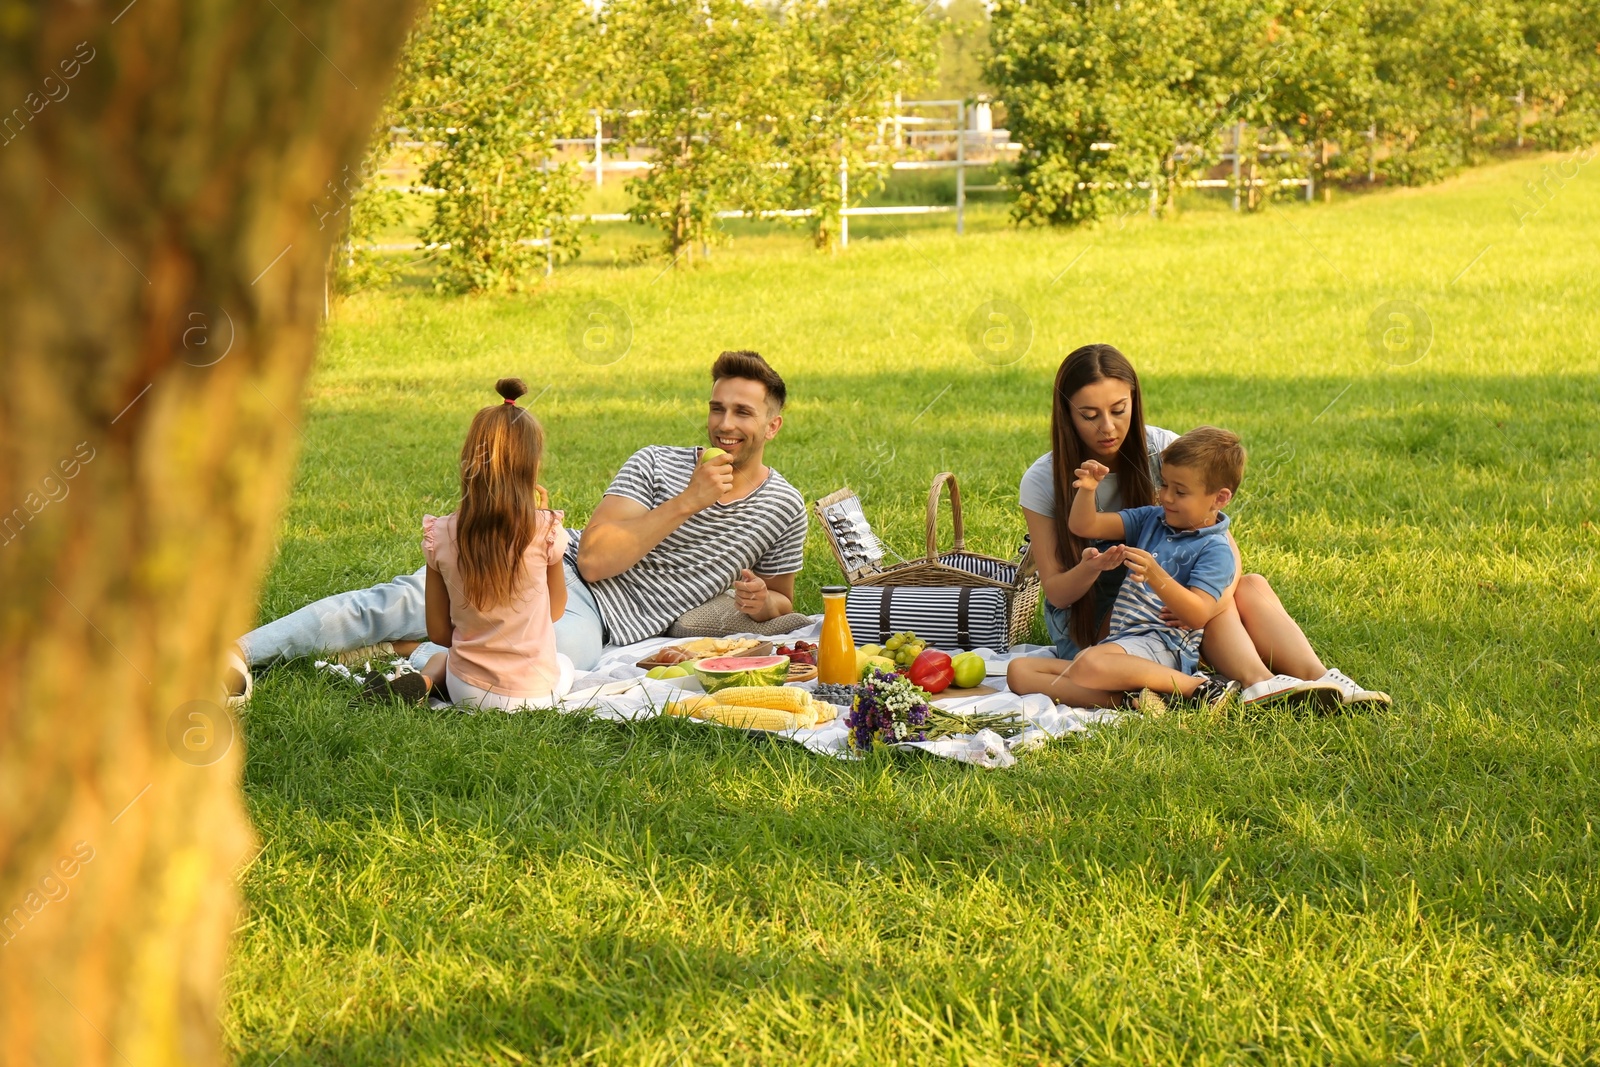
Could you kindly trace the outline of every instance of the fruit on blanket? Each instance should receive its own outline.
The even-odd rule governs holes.
[[[706,447],[702,450],[699,462],[703,464],[716,457],[727,454],[725,450],[718,447]]]
[[[691,668],[709,694],[735,686],[781,686],[787,678],[790,665],[789,657],[775,655],[758,657],[714,657],[695,661]]]
[[[875,644],[870,644],[859,647],[858,654],[869,658],[883,655],[884,651],[883,646]]]
[[[987,671],[985,660],[975,652],[964,652],[952,658],[952,667],[954,674],[954,685],[960,688],[970,688],[983,684]]]
[[[932,694],[937,694],[949,688],[955,677],[951,658],[945,653],[930,648],[921,652],[910,665],[907,676],[912,683]]]
[[[796,686],[734,686],[715,691],[714,702],[721,705],[734,705],[781,710],[798,713],[810,707],[813,701],[810,692]]]
[[[858,679],[863,680],[875,670],[884,670],[892,673],[897,670],[897,664],[890,658],[883,656],[873,656],[861,659],[858,663]]]
[[[795,642],[792,646],[782,645],[775,650],[775,654],[788,657],[793,664],[817,665],[818,646],[803,640]]]
[[[902,668],[907,667],[927,648],[927,643],[910,630],[894,634],[884,645],[884,651],[893,657],[897,665]]]
[[[691,672],[683,666],[674,664],[654,667],[647,672],[646,677],[653,679],[670,679],[690,676]]]

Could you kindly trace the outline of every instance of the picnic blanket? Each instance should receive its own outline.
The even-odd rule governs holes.
[[[1007,691],[1005,678],[1008,661],[1023,656],[1055,657],[1050,646],[1018,645],[1005,655],[984,647],[973,650],[982,656],[987,666],[986,685],[997,690],[994,694],[933,700],[940,708],[955,712],[1016,710],[1027,725],[1022,732],[1006,739],[990,729],[931,741],[901,743],[893,747],[910,749],[986,768],[1013,767],[1018,755],[1066,734],[1117,721],[1123,713],[1115,709],[1081,708],[1059,705],[1038,694],[1016,695]],[[601,719],[632,721],[658,717],[667,703],[703,689],[696,678],[650,679],[637,663],[676,639],[659,636],[629,645],[608,647],[594,670],[578,675],[569,694],[554,705],[563,712],[587,712]],[[861,754],[849,746],[844,718],[847,709],[840,708],[834,720],[816,727],[771,733],[820,754],[841,759],[859,759]],[[815,615],[808,625],[783,635],[754,635],[783,645],[819,637],[822,616]],[[319,660],[315,666],[360,685],[363,675],[343,665]],[[398,658],[391,666],[404,670],[410,666]],[[433,707],[446,710],[452,706],[435,699]],[[814,690],[815,681],[791,684]],[[709,729],[728,729],[715,723],[703,723]],[[369,661],[366,670],[382,669]]]
[[[953,711],[1017,709],[1028,725],[1020,734],[1006,739],[991,730],[932,741],[903,743],[898,746],[987,768],[1014,766],[1018,755],[1068,733],[1087,730],[1091,725],[1116,721],[1122,713],[1113,709],[1079,708],[1057,705],[1041,694],[1014,695],[1005,688],[1006,663],[1021,656],[1054,656],[1053,647],[1020,644],[1004,655],[987,648],[974,649],[985,659],[988,675],[985,684],[998,690],[995,694],[933,701],[940,707]],[[650,680],[636,663],[675,639],[662,637],[606,649],[595,669],[575,679],[572,691],[559,704],[564,711],[588,710],[599,718],[634,720],[655,717],[668,702],[677,699],[686,691],[700,692],[696,679]],[[835,719],[819,726],[774,734],[820,754],[843,759],[860,758],[848,745],[843,708]],[[808,625],[784,635],[758,635],[779,645],[819,638],[822,616],[816,615]],[[815,682],[793,683],[814,690]],[[707,728],[726,729],[708,722]]]

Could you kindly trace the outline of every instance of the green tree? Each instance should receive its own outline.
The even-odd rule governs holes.
[[[1438,0],[1420,5],[1404,0],[1373,0],[1368,27],[1375,49],[1374,119],[1379,133],[1386,141],[1389,157],[1379,168],[1405,184],[1434,180],[1463,166],[1482,161],[1491,147],[1504,141],[1514,118],[1514,98],[1526,60],[1516,3],[1487,0]]]
[[[1204,12],[1178,0],[1125,0],[1116,6],[1084,0],[999,0],[992,13],[995,55],[988,70],[1003,92],[1011,134],[1025,145],[1016,171],[1019,194],[1013,215],[1020,221],[1062,223],[1094,219],[1130,197],[1130,188],[1143,181],[1166,185],[1172,172],[1174,148],[1185,138],[1212,130],[1217,122],[1216,55],[1219,47]]]
[[[0,144],[0,354],[8,384],[0,396],[0,506],[7,508],[0,554],[0,661],[8,666],[0,697],[0,907],[5,908],[0,1056],[8,1065],[217,1064],[229,936],[238,924],[238,870],[255,849],[239,786],[245,756],[236,725],[220,704],[225,650],[250,625],[297,455],[297,418],[315,346],[334,225],[319,226],[312,209],[362,156],[415,7],[372,0],[183,0],[171,3],[7,5],[0,20],[0,99],[29,107],[28,125]]]
[[[817,248],[830,249],[839,234],[840,209],[862,202],[885,181],[887,166],[868,167],[871,149],[881,138],[884,125],[894,113],[894,94],[912,92],[928,82],[937,62],[937,29],[918,0],[790,0],[780,11],[785,63],[776,132],[777,147],[787,178],[781,199],[790,207],[812,209],[809,224]],[[843,189],[840,182],[841,168],[849,177]]]
[[[987,6],[980,0],[953,0],[945,6],[930,5],[927,11],[938,33],[938,60],[933,93],[939,99],[967,99],[983,94],[994,95],[995,89],[988,76],[988,64],[995,53],[990,38],[990,18]]]
[[[1600,0],[1539,1],[1526,4],[1522,35],[1530,60],[1518,89],[1522,92],[1521,111],[1537,119],[1525,132],[1531,142],[1542,147],[1565,149],[1593,143],[1600,138]]]
[[[555,162],[555,139],[584,128],[602,55],[602,40],[592,11],[579,0],[434,0],[426,20],[417,27],[406,49],[392,106],[394,118],[424,143],[422,183],[438,191],[422,240],[437,245],[441,284],[459,290],[516,289],[527,285],[548,260],[569,259],[578,253],[579,229],[569,217],[582,194],[576,166]]]
[[[676,264],[694,244],[720,243],[726,236],[716,224],[719,210],[768,211],[778,203],[781,181],[773,134],[782,97],[783,49],[773,12],[735,0],[618,0],[606,10],[606,25],[625,61],[619,65],[617,81],[623,97],[624,136],[632,143],[652,150],[651,168],[628,182],[631,217],[660,226],[664,251]]]

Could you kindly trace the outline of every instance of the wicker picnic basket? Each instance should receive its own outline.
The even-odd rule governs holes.
[[[1026,540],[1015,558],[1008,560],[966,550],[958,482],[952,472],[942,472],[934,477],[927,500],[925,557],[884,565],[882,544],[866,522],[857,495],[846,487],[816,502],[815,511],[851,590],[874,588],[920,590],[911,596],[927,611],[965,618],[970,595],[962,590],[993,589],[1002,593],[1005,615],[1003,640],[1008,646],[1026,641],[1037,610],[1042,586]],[[937,524],[940,500],[947,486],[953,525],[953,546],[941,553],[937,545]],[[884,594],[880,635],[888,628],[890,597]]]

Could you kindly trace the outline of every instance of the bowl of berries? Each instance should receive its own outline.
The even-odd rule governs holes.
[[[774,655],[789,657],[790,663],[788,681],[793,682],[810,680],[816,677],[818,645],[800,639],[791,645],[781,645],[774,650]]]

